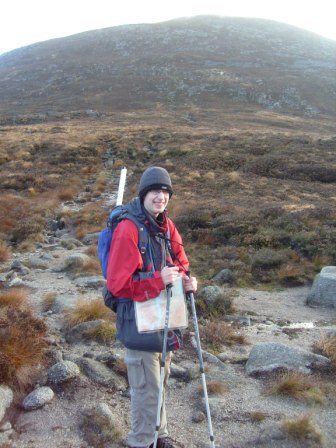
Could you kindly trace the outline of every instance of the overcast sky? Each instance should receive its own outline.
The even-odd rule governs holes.
[[[0,54],[24,46],[37,42],[96,29],[125,24],[160,22],[180,17],[213,14],[223,16],[252,17],[271,19],[280,22],[290,24],[313,32],[336,41],[336,31],[334,7],[335,0],[200,0],[103,0],[6,0],[1,4],[0,35]]]

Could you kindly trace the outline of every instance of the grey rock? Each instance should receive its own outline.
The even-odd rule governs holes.
[[[233,280],[233,274],[231,270],[226,268],[217,273],[213,279],[216,283],[220,284],[229,283]]]
[[[90,276],[88,277],[78,277],[75,281],[76,286],[80,287],[91,288],[100,288],[105,286],[106,282],[106,281],[103,276]]]
[[[196,423],[200,423],[204,421],[206,419],[206,415],[201,411],[195,410],[192,415],[192,422]]]
[[[79,240],[71,238],[67,238],[69,239],[64,239],[60,241],[61,246],[69,250],[71,250],[75,248],[83,246],[83,245]]]
[[[17,276],[16,271],[13,276],[12,274],[11,280],[8,282],[8,286],[11,287],[18,286],[22,286],[24,285],[24,281],[19,277]]]
[[[4,446],[5,447],[9,446],[15,448],[15,445],[12,445],[12,439],[15,432],[13,429],[10,429],[10,430],[0,433],[0,446]]]
[[[2,419],[3,419],[6,412],[7,408],[9,408],[12,403],[14,395],[12,390],[7,386],[3,384],[1,385],[0,386],[0,423]]]
[[[175,364],[172,362],[170,366],[170,376],[173,378],[180,379],[184,380],[190,377],[188,370]]]
[[[40,258],[43,260],[48,261],[49,261],[49,262],[54,260],[54,256],[50,255],[52,254],[47,253],[43,253]]]
[[[223,362],[228,362],[234,364],[240,363],[244,363],[248,360],[249,354],[247,349],[243,347],[226,347],[224,352],[222,352],[218,354],[218,358]]]
[[[117,390],[123,390],[127,389],[127,381],[122,377],[117,374],[103,364],[97,361],[87,358],[81,358],[77,360],[77,361],[84,372],[87,376],[95,382],[101,385],[110,387]]]
[[[222,297],[223,293],[223,291],[219,286],[215,286],[209,285],[210,286],[206,286],[200,290],[199,295],[205,299],[205,301],[209,304],[213,304],[217,300]]]
[[[27,395],[23,401],[22,405],[25,410],[32,410],[37,409],[42,407],[46,404],[52,401],[54,394],[53,390],[49,387],[40,387],[31,392],[29,395]]]
[[[308,295],[307,300],[307,304],[311,306],[316,306],[336,308],[336,266],[327,266],[322,269],[320,273],[316,275],[311,289]]]
[[[251,325],[251,321],[250,316],[241,316],[225,315],[223,319],[225,320],[223,321],[235,322],[240,324],[244,326],[249,326]]]
[[[59,267],[55,268],[56,273],[57,272],[70,270],[76,267],[81,267],[85,265],[85,263],[89,262],[90,258],[88,255],[81,253],[77,253],[66,256],[63,262]]]
[[[61,313],[67,310],[69,310],[75,308],[75,307],[78,302],[78,297],[66,295],[58,295],[55,300],[53,304],[51,309],[53,313]]]
[[[12,426],[10,422],[8,421],[4,422],[4,423],[0,425],[0,432],[4,432],[9,431],[12,429]]]
[[[211,364],[215,364],[216,366],[224,368],[226,367],[224,363],[216,356],[208,352],[203,350],[202,352],[203,360]]]
[[[260,343],[253,346],[246,364],[246,371],[248,375],[255,375],[272,372],[281,369],[306,373],[310,373],[313,368],[319,368],[328,367],[331,361],[327,358],[302,349],[290,347],[284,344],[276,343]]]
[[[113,421],[113,413],[111,408],[107,403],[101,402],[102,403],[99,403],[95,406],[95,410],[100,414],[106,417],[110,420]]]
[[[90,336],[90,332],[94,329],[102,325],[105,321],[101,319],[97,319],[99,320],[90,321],[81,323],[73,327],[67,332],[66,337],[66,341],[69,343],[77,343],[82,342]]]
[[[97,242],[98,240],[99,232],[95,233],[84,235],[86,236],[82,238],[82,243],[86,244],[84,245],[89,245]]]
[[[211,412],[211,417],[215,418],[221,418],[223,415],[223,411],[225,410],[226,404],[225,400],[223,396],[209,396],[208,399],[209,404]],[[200,400],[200,406],[199,406],[202,412],[206,415],[206,405],[204,397],[202,395],[202,400]]]
[[[17,260],[14,260],[11,266],[11,269],[25,275],[28,273],[29,273],[29,269],[23,265],[21,261]]]
[[[47,352],[46,354],[51,361],[55,364],[56,364],[63,361],[63,354],[61,350],[54,349]]]
[[[50,261],[48,260],[43,259],[39,257],[34,256],[30,256],[25,262],[24,260],[24,265],[28,267],[29,268],[37,269],[41,269],[44,270],[49,268],[50,266]]]
[[[67,360],[56,363],[52,367],[48,369],[48,382],[52,384],[59,384],[74,378],[80,375],[80,370],[77,364],[71,361],[65,361]]]

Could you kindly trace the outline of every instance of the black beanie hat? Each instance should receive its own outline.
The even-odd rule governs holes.
[[[171,180],[169,174],[166,169],[159,167],[148,167],[144,172],[140,180],[139,189],[139,196],[142,201],[149,190],[165,190],[169,192],[169,196],[171,197],[173,193]]]

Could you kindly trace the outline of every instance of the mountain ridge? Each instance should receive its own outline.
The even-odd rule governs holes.
[[[85,32],[66,37],[49,40],[18,49],[0,56],[0,91],[1,99],[0,114],[5,117],[21,114],[91,110],[104,113],[152,109],[158,105],[168,110],[198,108],[222,110],[232,106],[243,109],[248,105],[264,110],[280,111],[287,114],[311,117],[323,115],[336,116],[336,42],[295,27],[263,19],[231,18],[212,16],[199,16],[152,24],[124,25]]]

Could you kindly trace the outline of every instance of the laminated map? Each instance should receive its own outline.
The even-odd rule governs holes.
[[[135,313],[138,332],[143,333],[156,331],[164,329],[166,313],[167,297],[167,290],[162,291],[158,297],[144,302],[135,302]],[[183,278],[179,277],[174,281],[172,288],[172,292],[169,310],[169,321],[168,328],[171,329],[186,328],[188,325],[188,315],[182,279]]]

